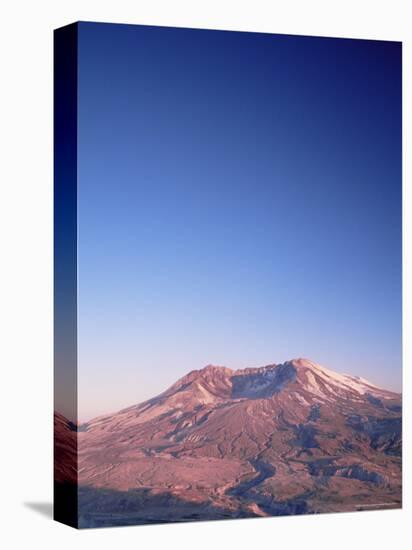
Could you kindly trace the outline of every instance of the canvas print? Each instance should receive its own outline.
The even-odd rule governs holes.
[[[401,43],[388,41],[313,37],[80,22],[55,30],[55,519],[78,528],[392,509],[402,507],[402,286]]]

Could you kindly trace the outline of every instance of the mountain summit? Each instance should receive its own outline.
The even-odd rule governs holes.
[[[191,405],[213,403],[230,400],[269,398],[281,393],[297,394],[316,402],[331,402],[339,399],[356,401],[362,396],[368,395],[380,399],[398,399],[398,394],[382,389],[359,377],[335,373],[307,359],[298,358],[281,364],[272,364],[257,368],[250,368],[235,370],[222,366],[208,365],[199,370],[193,370],[179,380],[159,396],[139,405],[125,410],[145,408],[148,403],[151,409],[156,405],[167,403],[169,407],[175,400],[180,404],[184,399],[184,405],[186,409]]]
[[[157,397],[110,415],[99,417],[81,426],[78,434],[79,456],[80,509],[90,524],[103,525],[107,514],[116,513],[119,497],[102,499],[99,492],[115,491],[133,501],[133,521],[146,522],[151,513],[166,520],[195,518],[232,517],[365,509],[371,507],[399,507],[401,500],[401,395],[377,387],[362,378],[336,373],[305,359],[295,359],[284,363],[236,370],[212,365],[190,372]],[[166,506],[167,499],[173,499],[173,507]],[[96,516],[96,498],[101,508]]]

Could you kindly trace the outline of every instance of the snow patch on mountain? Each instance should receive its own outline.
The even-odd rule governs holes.
[[[356,392],[361,395],[368,393],[379,394],[386,391],[360,377],[356,377],[344,374],[337,373],[306,359],[298,359],[290,362],[299,369],[303,369],[307,371],[306,376],[308,376],[310,381],[310,388],[312,392],[319,391],[319,384],[313,381],[314,377],[320,378],[325,384],[330,392],[340,394],[339,390]],[[312,375],[307,375],[309,371]]]

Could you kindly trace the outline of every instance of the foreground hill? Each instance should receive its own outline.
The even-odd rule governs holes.
[[[209,366],[189,373],[157,397],[114,414],[97,418],[78,428],[79,455],[78,474],[80,489],[80,526],[90,526],[167,521],[341,511],[401,507],[401,395],[377,387],[361,378],[335,373],[306,360],[300,359],[254,369],[233,370],[223,367]]]

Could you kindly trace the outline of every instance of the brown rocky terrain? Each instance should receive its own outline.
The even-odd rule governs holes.
[[[401,507],[401,395],[377,387],[360,378],[334,373],[307,360],[297,359],[278,365],[271,365],[256,369],[233,370],[222,367],[210,366],[191,372],[157,397],[114,414],[100,417],[78,427],[79,527],[175,521],[344,511]]]

